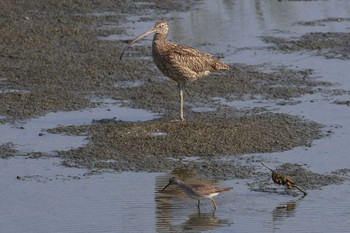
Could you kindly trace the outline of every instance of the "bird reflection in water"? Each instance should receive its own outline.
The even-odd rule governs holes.
[[[227,219],[219,219],[219,218],[215,216],[215,211],[213,211],[209,213],[201,213],[199,209],[198,208],[198,212],[191,214],[186,222],[182,224],[181,228],[184,230],[193,230],[202,231],[211,230],[217,227],[227,226],[233,224]]]
[[[276,207],[274,209],[272,212],[273,224],[274,229],[277,229],[279,225],[282,225],[283,220],[287,218],[294,217],[296,212],[297,208],[299,202],[304,199],[305,196],[301,196],[299,199],[295,200],[291,200],[287,202],[281,203]]]

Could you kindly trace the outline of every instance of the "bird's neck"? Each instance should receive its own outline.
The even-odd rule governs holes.
[[[157,34],[154,35],[153,42],[154,44],[161,45],[165,44],[167,42],[166,37],[166,36],[157,33]]]
[[[168,47],[167,44],[168,42],[164,36],[159,34],[155,34],[153,39],[152,48],[153,57],[155,60],[160,59],[160,61],[162,60],[161,58],[163,53],[167,51]]]
[[[180,180],[179,179],[176,183],[179,187],[187,189],[190,189],[190,186],[184,182]]]

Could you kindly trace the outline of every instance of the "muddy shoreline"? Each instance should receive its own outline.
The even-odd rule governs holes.
[[[178,115],[177,91],[175,82],[164,78],[149,58],[150,46],[137,45],[131,49],[132,54],[120,62],[118,55],[126,43],[122,40],[111,41],[97,39],[102,36],[127,33],[122,26],[128,20],[128,15],[164,15],[171,11],[188,11],[200,2],[185,3],[180,1],[115,1],[114,5],[109,2],[81,1],[15,1],[4,0],[0,4],[0,81],[1,85],[0,100],[1,124],[28,120],[51,112],[79,110],[98,106],[105,99],[112,99],[122,102],[124,106],[146,109],[159,114],[160,118],[146,122],[122,122],[111,119],[101,119],[86,125],[77,125],[47,129],[48,133],[76,135],[88,135],[89,143],[85,147],[64,151],[58,151],[54,156],[62,157],[64,166],[81,166],[93,169],[111,169],[117,171],[168,171],[181,167],[197,170],[203,176],[219,179],[252,178],[258,174],[254,166],[241,166],[235,161],[224,161],[220,159],[243,154],[262,152],[266,153],[289,150],[297,146],[311,146],[313,140],[326,136],[323,126],[313,121],[290,115],[273,113],[263,108],[244,110],[226,106],[219,99],[230,101],[260,99],[273,101],[281,105],[296,104],[294,98],[316,93],[327,93],[333,84],[317,80],[311,70],[292,70],[281,66],[271,71],[263,71],[269,67],[240,64],[230,64],[234,69],[229,72],[218,73],[188,85],[185,90],[185,123],[172,122]],[[276,44],[274,48],[289,52],[308,50],[327,51],[326,56],[331,56],[341,51],[341,59],[349,59],[349,53],[347,43],[349,34],[313,33],[304,36],[295,42],[272,37],[262,38],[268,43]],[[1,158],[21,155],[12,144],[3,144],[1,148]],[[304,178],[313,179],[321,175],[304,171]],[[207,112],[196,112],[192,108],[206,108],[214,110]],[[321,185],[338,183],[336,177]],[[39,153],[30,153],[30,157],[47,156]],[[200,161],[185,159],[198,156]],[[305,183],[306,188],[316,188]],[[164,134],[157,136],[152,135],[159,132]],[[105,25],[118,25],[111,28]]]

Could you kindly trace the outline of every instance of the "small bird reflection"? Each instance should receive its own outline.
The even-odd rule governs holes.
[[[296,201],[293,200],[288,202],[279,204],[273,211],[273,218],[274,220],[278,220],[287,217],[293,217],[295,213],[296,207]]]
[[[185,230],[193,230],[202,231],[211,230],[215,228],[215,227],[231,225],[230,221],[227,219],[220,219],[215,216],[215,211],[214,211],[207,213],[201,213],[199,209],[198,212],[191,214],[186,222],[182,224],[182,229]]]
[[[276,207],[274,209],[272,213],[274,229],[276,226],[281,225],[283,221],[285,218],[294,217],[295,215],[298,204],[305,196],[303,196],[297,200],[292,200],[287,202],[281,203]]]

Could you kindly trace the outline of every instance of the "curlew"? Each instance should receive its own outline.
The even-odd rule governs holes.
[[[231,67],[221,62],[211,55],[199,51],[188,46],[175,44],[166,39],[169,32],[169,26],[167,22],[163,20],[156,22],[154,27],[138,36],[134,39],[125,47],[120,56],[121,60],[126,49],[139,40],[152,33],[155,33],[152,44],[152,54],[154,62],[158,68],[164,75],[177,82],[179,91],[180,103],[180,120],[184,122],[183,109],[183,88],[188,82],[197,80],[202,77],[208,76],[210,72],[222,70],[229,70]]]
[[[232,187],[222,188],[206,184],[188,184],[174,177],[169,180],[169,183],[161,190],[164,191],[168,186],[172,185],[176,185],[180,187],[190,198],[198,200],[198,204],[197,206],[199,210],[200,206],[200,200],[203,199],[209,199],[212,203],[214,210],[216,210],[217,206],[213,198],[213,197],[218,195],[219,193],[228,191],[232,189]]]
[[[277,172],[270,168],[264,163],[262,162],[261,164],[272,172],[272,176],[271,174],[272,179],[274,182],[275,183],[279,185],[286,185],[288,189],[296,188],[303,193],[304,196],[308,195],[307,194],[307,192],[303,190],[303,189],[298,186],[291,176],[285,175],[282,174]]]

